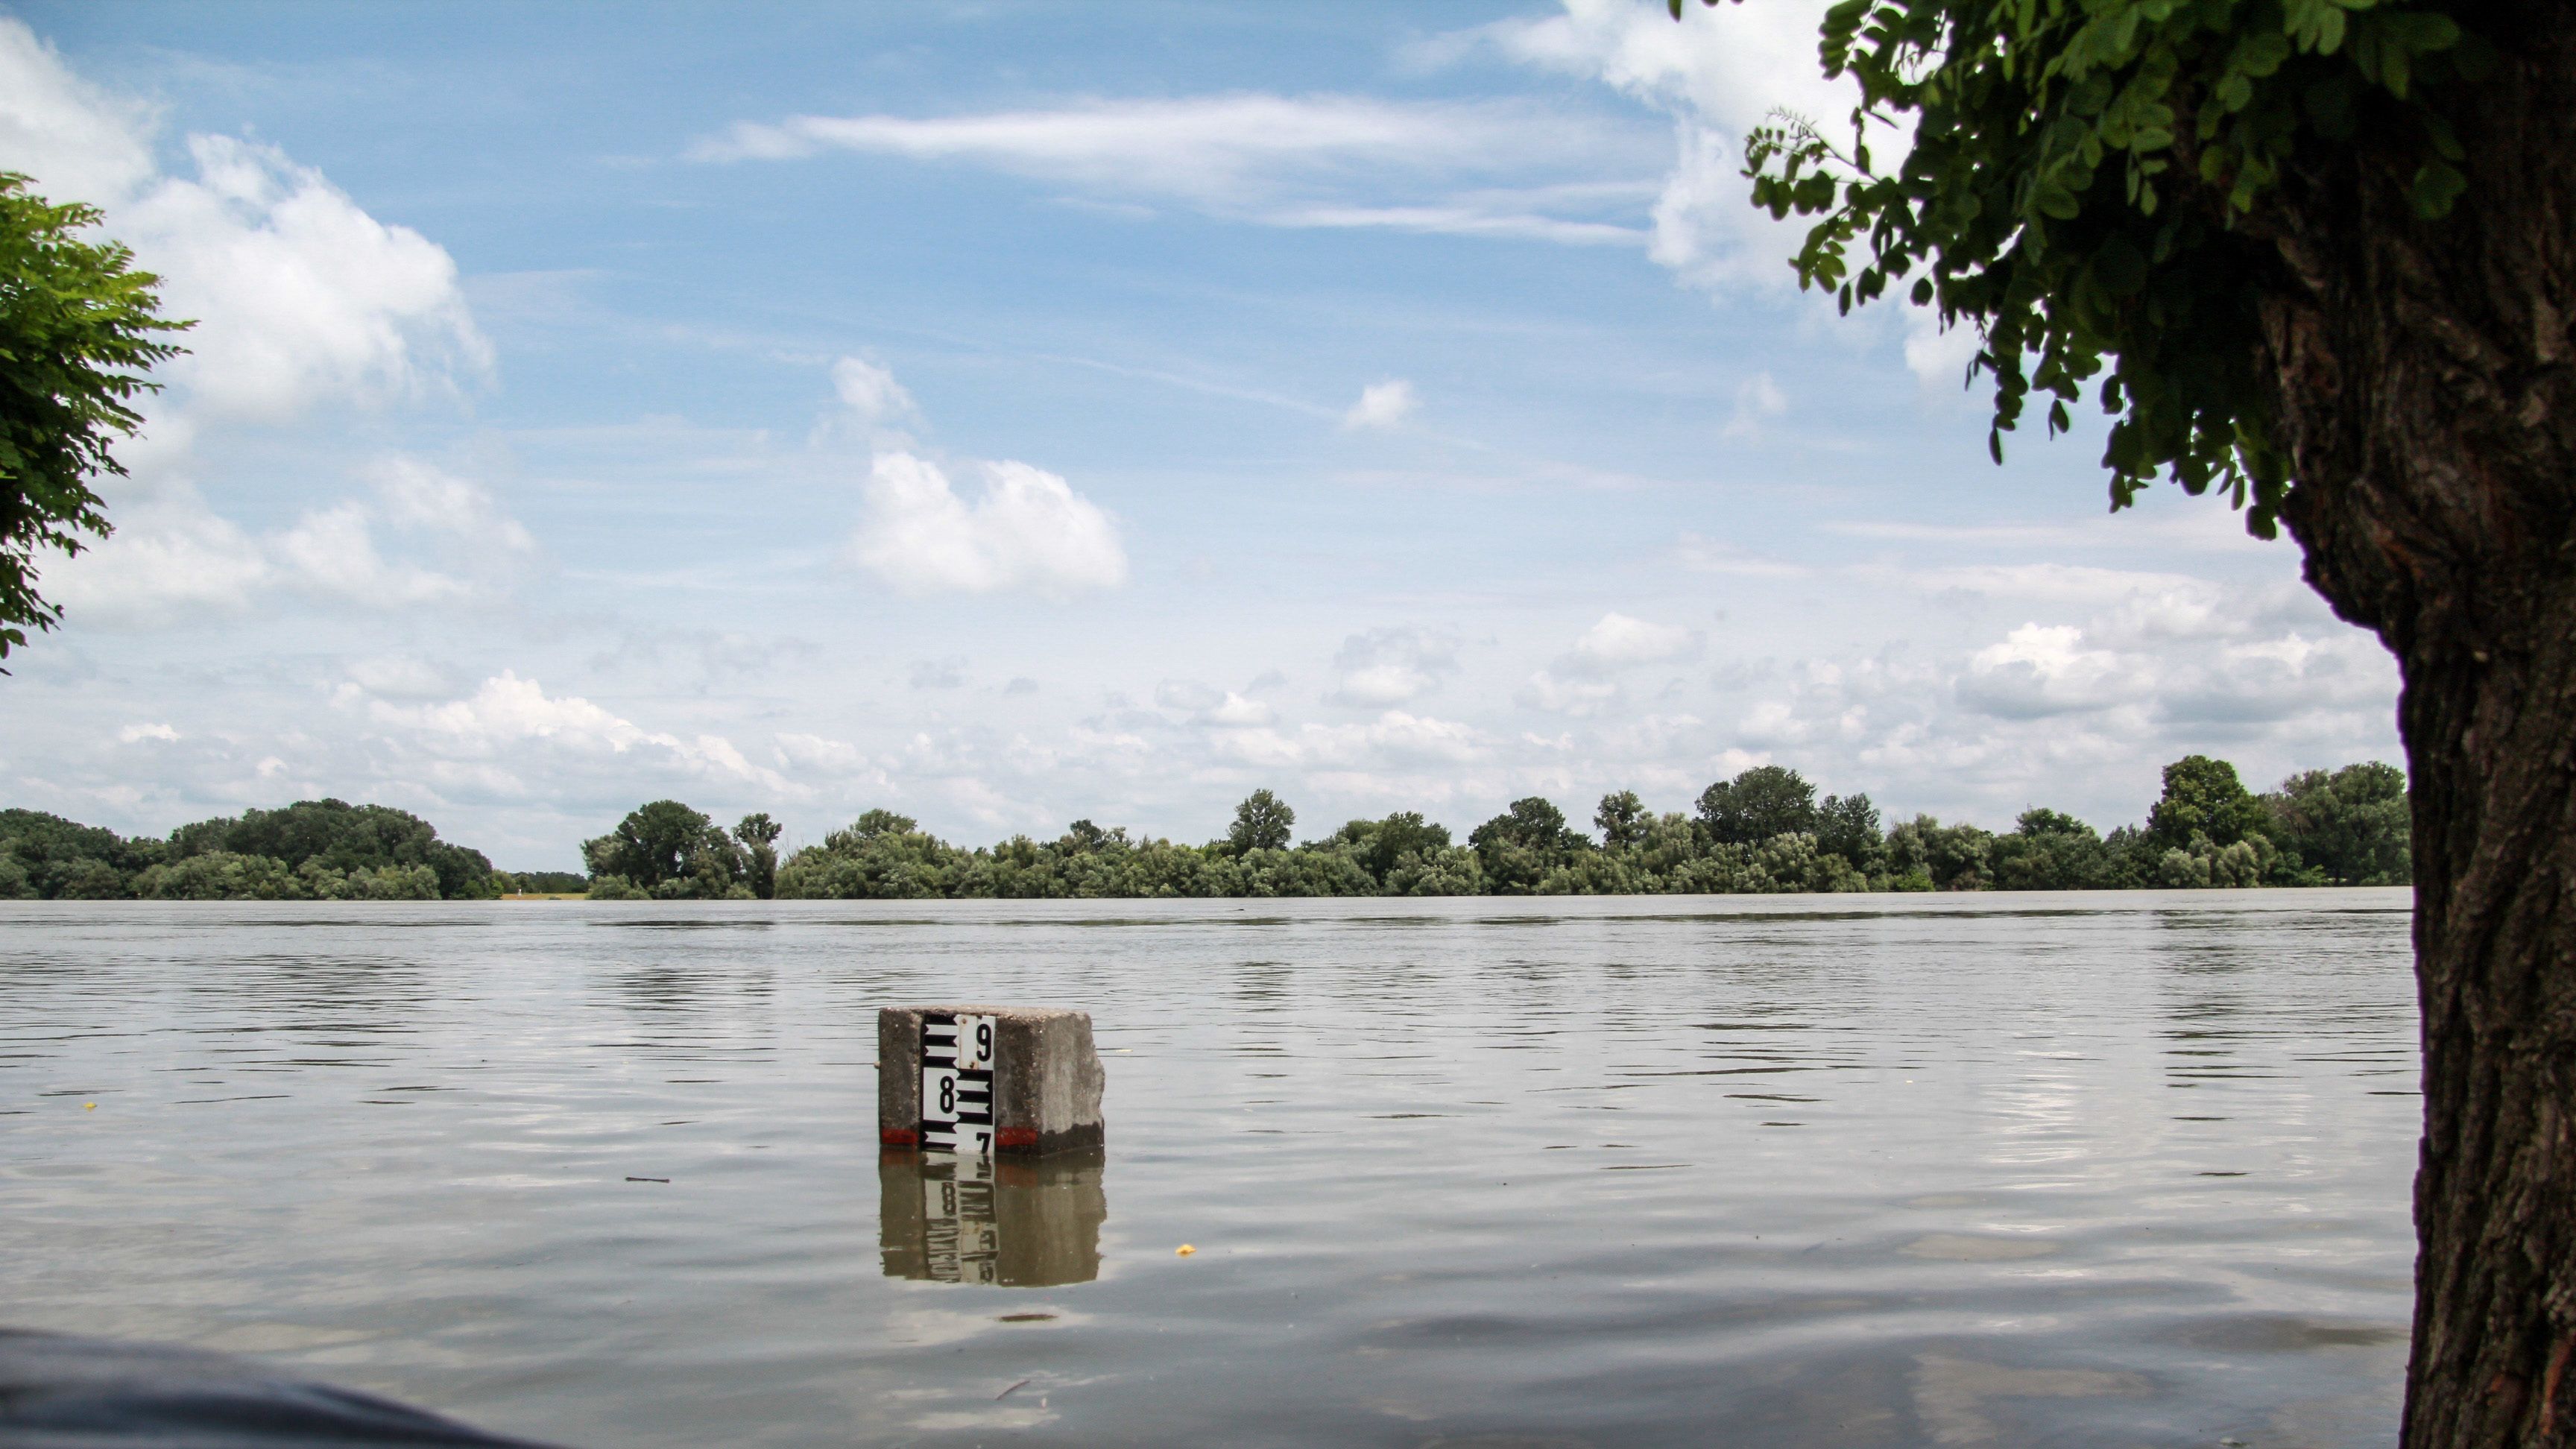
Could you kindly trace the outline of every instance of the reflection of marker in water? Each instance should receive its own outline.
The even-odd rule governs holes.
[[[990,1158],[984,1157],[961,1160],[946,1173],[923,1175],[926,1276],[935,1281],[988,1284],[998,1281],[999,1235]]]
[[[1100,1152],[1092,1149],[1032,1160],[1004,1152],[989,1158],[944,1153],[888,1152],[879,1162],[879,1244],[886,1276],[934,1282],[1029,1287],[1093,1281],[1099,1275],[1099,1233],[1106,1216]],[[1003,1318],[1006,1323],[1055,1316],[1041,1313]]]
[[[998,1024],[990,1014],[924,1013],[920,1031],[920,1146],[928,1150],[951,1151],[978,1157],[990,1157],[995,1143],[993,1085],[998,1056]]]

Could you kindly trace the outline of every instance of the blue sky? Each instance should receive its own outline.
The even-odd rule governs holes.
[[[807,841],[877,804],[973,842],[1085,817],[1201,841],[1251,787],[1277,788],[1318,834],[1350,816],[1417,807],[1461,830],[1528,793],[1582,816],[1613,787],[1679,810],[1709,781],[1772,760],[1887,808],[2000,824],[2041,802],[2111,825],[2142,817],[2163,762],[2194,749],[2234,758],[2253,780],[2396,753],[2389,661],[2303,590],[2291,546],[2250,541],[2223,504],[2165,492],[2106,517],[2097,426],[1985,460],[1983,393],[1959,387],[1964,348],[1898,307],[1844,319],[1789,280],[1794,235],[1744,205],[1736,141],[1776,105],[1831,116],[1807,5],[1728,6],[1674,23],[1654,4],[621,7],[34,4],[0,8],[0,163],[97,205],[199,326],[109,495],[117,538],[44,574],[70,616],[0,684],[0,777],[12,802],[135,831],[324,793],[405,806],[512,867],[558,866],[640,800],[674,794],[724,818],[766,808]]]

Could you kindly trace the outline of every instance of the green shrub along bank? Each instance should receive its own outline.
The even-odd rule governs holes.
[[[2144,824],[2101,834],[2085,822],[2044,807],[2025,811],[2006,834],[1922,815],[1887,826],[1867,795],[1823,797],[1796,770],[1764,765],[1708,787],[1690,812],[1652,813],[1634,791],[1603,796],[1586,834],[1545,798],[1525,798],[1457,840],[1414,811],[1349,822],[1328,836],[1292,845],[1295,811],[1266,789],[1246,798],[1224,838],[1193,846],[1076,821],[1053,842],[1018,836],[992,847],[959,848],[920,830],[914,819],[880,808],[779,861],[779,826],[765,814],[746,817],[729,832],[679,801],[653,801],[583,848],[594,899],[1197,897],[2122,889],[2405,884],[2409,879],[2407,785],[2400,770],[2375,762],[2295,775],[2267,794],[2248,792],[2229,763],[2196,754],[2165,767],[2163,791]]]
[[[128,837],[40,812],[0,809],[0,898],[233,900],[238,899],[414,900],[491,898],[517,887],[511,876],[493,870],[483,853],[439,840],[434,826],[402,810],[324,799],[182,825],[167,838]]]
[[[2006,834],[1921,816],[1887,825],[1866,795],[1822,797],[1793,769],[1764,765],[1708,787],[1689,812],[1652,813],[1634,791],[1603,796],[1585,833],[1542,797],[1521,799],[1459,840],[1415,811],[1350,822],[1325,837],[1294,843],[1295,811],[1267,789],[1245,799],[1223,838],[1191,846],[1076,821],[1058,838],[962,849],[921,831],[913,818],[878,809],[781,860],[781,826],[767,814],[747,815],[729,830],[678,801],[652,801],[582,848],[589,873],[494,871],[484,853],[442,841],[429,823],[399,809],[324,799],[182,825],[166,838],[128,837],[40,812],[0,809],[0,899],[353,900],[491,899],[509,893],[587,893],[594,899],[1213,897],[1531,894],[1703,894],[1896,890],[2036,890],[2405,884],[2409,878],[2407,786],[2401,771],[2377,762],[2295,775],[2267,794],[2247,791],[2230,763],[2195,754],[2165,767],[2163,791],[2144,824],[2101,835],[2085,822],[2044,807],[2025,811]]]

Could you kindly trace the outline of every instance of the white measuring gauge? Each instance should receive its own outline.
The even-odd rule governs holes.
[[[981,1157],[991,1155],[994,1141],[993,1080],[997,1060],[998,1024],[994,1015],[929,1013],[924,1016],[921,1031],[921,1106],[920,1145],[924,1150],[952,1152]]]

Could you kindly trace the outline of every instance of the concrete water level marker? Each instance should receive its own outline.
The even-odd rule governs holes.
[[[1102,1144],[1101,1108],[1103,1076],[1087,1012],[1063,1009],[975,1005],[930,1005],[880,1009],[878,1064],[881,1145],[971,1156],[1036,1156]]]

